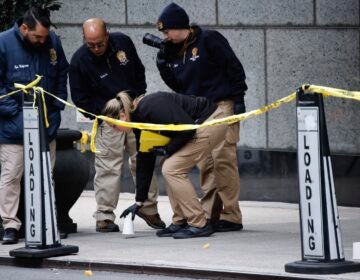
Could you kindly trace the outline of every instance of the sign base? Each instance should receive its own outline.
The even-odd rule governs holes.
[[[317,261],[294,261],[296,262],[289,263],[285,265],[285,272],[305,274],[338,274],[343,273],[356,272],[360,271],[360,263],[348,261],[323,262]]]
[[[66,245],[60,245],[59,247],[47,248],[43,249],[35,248],[29,248],[25,247],[12,250],[9,252],[10,256],[14,257],[23,258],[35,258],[39,259],[66,255],[77,253],[79,252],[79,248],[78,246]]]

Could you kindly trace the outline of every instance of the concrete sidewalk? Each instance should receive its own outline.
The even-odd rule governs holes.
[[[96,206],[93,192],[84,192],[71,210],[70,215],[78,225],[78,233],[70,234],[68,239],[62,240],[62,244],[79,246],[79,254],[52,258],[50,259],[66,263],[71,267],[71,263],[82,263],[86,266],[94,268],[98,265],[116,267],[116,265],[140,267],[174,268],[204,271],[231,272],[235,275],[239,274],[280,276],[307,279],[360,279],[360,272],[335,275],[309,275],[289,274],[284,271],[284,264],[301,259],[301,252],[298,205],[293,204],[266,202],[252,202],[244,201],[240,203],[243,214],[244,231],[239,232],[215,233],[211,237],[180,240],[176,240],[172,238],[158,238],[155,234],[155,230],[149,228],[143,220],[137,217],[134,224],[136,234],[131,238],[127,238],[121,233],[95,233],[95,221],[92,216]],[[352,260],[352,248],[353,242],[360,242],[360,208],[339,207],[343,241],[346,260]],[[170,225],[172,212],[167,197],[159,197],[159,211],[163,220]],[[133,203],[134,195],[122,193],[118,205],[116,222],[123,228],[123,220],[118,218],[121,211]],[[9,250],[24,247],[24,242],[14,245],[0,245],[0,256],[2,260],[9,258]]]

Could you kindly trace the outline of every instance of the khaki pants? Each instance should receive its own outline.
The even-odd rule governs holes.
[[[96,146],[97,152],[95,155],[95,170],[96,174],[94,180],[95,197],[97,204],[97,209],[93,216],[98,221],[107,219],[114,221],[115,219],[115,215],[113,211],[116,209],[121,188],[120,184],[121,178],[121,174],[124,161],[124,151],[126,150],[129,156],[129,165],[135,183],[136,165],[136,140],[133,132],[127,133],[117,131],[105,122],[103,122],[98,128],[96,136]],[[148,198],[141,209],[141,212],[147,215],[152,215],[158,213],[157,206],[158,190],[154,175],[149,191]]]
[[[193,186],[189,179],[188,174],[193,167],[202,160],[204,160],[213,149],[218,146],[227,130],[227,125],[222,125],[220,126],[212,126],[198,129],[193,140],[189,142],[182,148],[170,157],[164,161],[162,168],[162,173],[166,182],[167,191],[172,209],[174,213],[173,218],[173,223],[178,224],[186,222],[191,225],[197,227],[203,227],[207,223],[205,211],[204,211]],[[224,117],[223,111],[219,107],[207,120]],[[215,174],[218,171],[214,170]]]
[[[4,229],[11,228],[20,229],[21,225],[21,221],[18,219],[17,214],[19,203],[21,188],[20,184],[24,169],[23,145],[7,144],[0,144],[0,151],[1,174],[0,181],[0,216],[2,217]],[[49,144],[50,148],[50,154],[52,169],[54,168],[56,156],[56,141],[54,140]]]
[[[228,126],[225,136],[219,145],[209,153],[207,158],[198,164],[200,171],[200,182],[204,195],[201,200],[202,206],[206,213],[208,219],[215,223],[219,219],[237,223],[242,223],[242,216],[238,201],[240,193],[240,182],[237,163],[237,148],[236,144],[239,140],[239,122]],[[225,114],[225,116],[229,116],[233,114],[233,101],[222,101],[217,103]]]

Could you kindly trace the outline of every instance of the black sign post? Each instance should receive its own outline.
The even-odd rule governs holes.
[[[360,263],[345,261],[342,244],[339,217],[337,207],[327,131],[322,94],[304,93],[300,88],[297,93],[297,114],[298,164],[300,201],[299,203],[300,213],[302,256],[302,260],[289,263],[285,265],[285,271],[295,273],[320,274],[336,274],[350,272],[360,271]]]
[[[24,101],[23,108],[24,138],[24,162],[25,202],[26,216],[25,214],[26,243],[24,248],[15,249],[10,251],[10,256],[22,258],[44,258],[71,254],[79,251],[78,247],[69,245],[65,246],[61,245],[60,237],[57,224],[54,189],[52,175],[52,171],[48,139],[44,121],[44,110],[40,95],[35,91],[36,99],[36,106],[31,102]]]

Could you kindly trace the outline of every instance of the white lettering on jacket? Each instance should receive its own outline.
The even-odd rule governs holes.
[[[16,70],[20,68],[21,69],[25,68],[29,68],[29,64],[20,64],[18,65],[14,65],[14,69]]]

